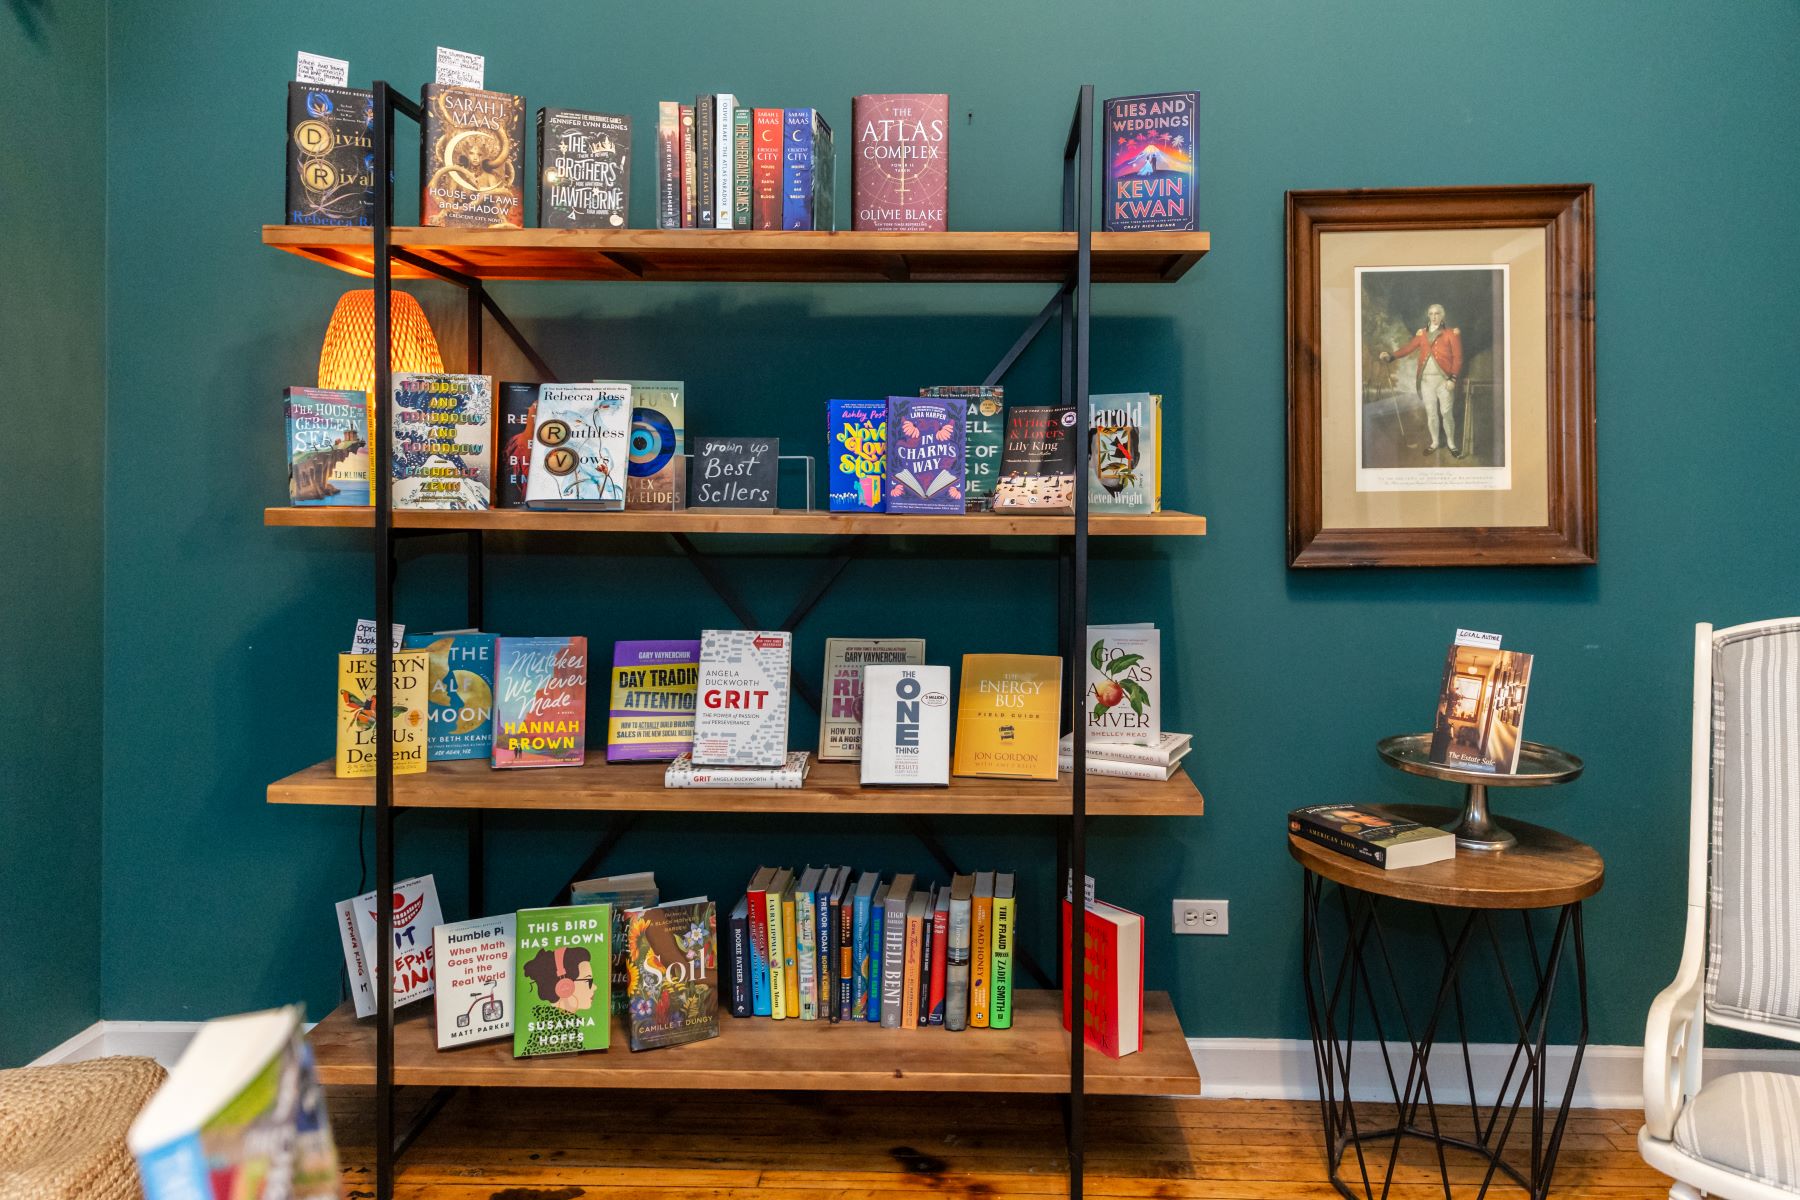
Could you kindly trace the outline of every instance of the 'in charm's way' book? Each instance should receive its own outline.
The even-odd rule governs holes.
[[[950,669],[946,666],[872,664],[865,668],[860,782],[864,785],[948,785],[950,752]]]
[[[618,510],[625,508],[632,407],[631,385],[621,383],[545,384],[539,388],[526,495],[528,507],[544,509]]]
[[[618,229],[628,226],[631,121],[629,116],[547,107],[538,111],[538,161],[539,187],[537,225],[542,228],[585,228]]]
[[[886,477],[884,491],[889,513],[964,513],[966,399],[959,397],[914,398],[894,396],[889,398]]]
[[[785,631],[702,630],[692,762],[699,766],[781,766],[786,762],[792,635]]]
[[[921,389],[920,396],[927,398],[959,397],[966,401],[965,428],[965,509],[969,512],[990,511],[994,491],[1000,476],[1006,421],[1003,386],[940,386]]]
[[[690,749],[693,741],[700,644],[698,640],[632,640],[615,642],[607,739],[607,761],[669,761]]]
[[[1102,212],[1103,229],[1109,231],[1198,230],[1197,171],[1199,96],[1197,92],[1177,92],[1108,99],[1104,107],[1104,149],[1105,177]]]
[[[406,635],[406,648],[426,651],[429,665],[428,681],[429,719],[428,758],[432,760],[487,758],[491,749],[495,635],[471,631]]]
[[[584,762],[587,661],[587,638],[577,637],[524,638],[502,637],[498,639],[493,735],[492,764],[495,768],[575,766]]]
[[[359,778],[375,776],[377,763],[376,654],[339,654],[335,772],[337,778]],[[423,650],[393,653],[391,703],[387,717],[391,722],[391,761],[394,774],[420,773],[427,769],[428,690],[428,657]]]
[[[611,1016],[610,973],[613,915],[610,903],[519,910],[517,915],[513,1057],[523,1057],[605,1049],[609,1046]]]
[[[491,505],[493,474],[493,390],[491,377],[485,375],[401,373],[394,376],[391,416],[393,433],[392,502],[394,509],[487,510]]]
[[[863,669],[871,664],[917,664],[925,662],[925,639],[904,638],[894,639],[827,638],[825,649],[824,683],[818,754],[820,761],[856,761],[860,756],[863,715]]]
[[[510,913],[434,927],[433,934],[437,1046],[439,1050],[510,1036],[513,1031],[512,1007],[515,990],[512,963],[515,935],[515,915]]]
[[[289,499],[292,506],[322,505],[368,507],[371,503],[367,433],[367,396],[363,392],[295,387],[284,389],[284,415],[289,463]]]
[[[715,905],[703,897],[671,902],[629,913],[628,940],[629,985],[628,1024],[630,1048],[635,1051],[678,1045],[718,1036],[718,967]]]
[[[422,184],[421,225],[433,227],[524,228],[523,151],[525,140],[524,101],[520,96],[431,82],[423,90]]]

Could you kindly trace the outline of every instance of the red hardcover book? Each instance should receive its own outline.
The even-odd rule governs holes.
[[[927,1021],[931,1025],[944,1025],[947,984],[947,957],[948,953],[950,888],[942,887],[939,892],[932,916],[932,944],[929,979]]]
[[[853,101],[853,229],[881,231],[945,231],[947,227],[947,186],[949,163],[947,94],[878,94],[856,96]]]
[[[1087,905],[1085,916],[1086,974],[1084,985],[1084,1044],[1114,1059],[1142,1050],[1144,921],[1140,915],[1096,900]],[[1063,973],[1063,1028],[1071,1029],[1071,970],[1066,963]],[[1070,939],[1071,903],[1065,899],[1062,906],[1062,946],[1066,949]]]
[[[782,146],[783,110],[778,108],[755,108],[752,114],[752,228],[756,230],[773,230],[782,228]]]

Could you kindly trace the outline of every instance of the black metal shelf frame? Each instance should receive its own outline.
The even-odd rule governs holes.
[[[375,348],[372,484],[375,619],[378,631],[392,629],[397,539],[391,508],[391,323],[392,261],[399,260],[464,289],[466,297],[465,373],[481,373],[483,318],[488,315],[548,382],[558,378],[487,291],[482,280],[451,270],[392,245],[394,218],[393,164],[396,113],[422,125],[422,107],[379,80],[373,86],[376,121],[374,254]],[[1093,86],[1081,86],[1064,149],[1060,228],[1077,234],[1077,255],[1068,277],[985,379],[997,385],[1054,318],[1060,331],[1062,404],[1077,409],[1079,430],[1088,427],[1091,248],[1095,204]],[[1088,495],[1085,486],[1076,486],[1074,533],[1058,538],[1058,634],[1069,691],[1067,719],[1073,735],[1072,804],[1058,846],[1059,878],[1082,881],[1086,862],[1086,729],[1079,688],[1088,609]],[[377,904],[375,1110],[375,1200],[392,1200],[397,1159],[442,1107],[451,1089],[439,1089],[397,1134],[395,1124],[392,906]],[[376,893],[386,897],[393,892],[396,809],[393,802],[390,722],[378,721],[374,786]],[[1064,1097],[1070,1198],[1082,1197],[1085,1124],[1085,1038],[1070,1036],[1069,1085]],[[720,570],[684,535],[671,537],[738,619],[759,627]],[[483,813],[468,813],[468,897],[472,913],[485,908],[485,845]],[[467,623],[483,627],[484,545],[481,531],[464,532],[467,567]],[[793,629],[840,574],[860,539],[850,538],[837,549],[781,628]],[[376,638],[376,712],[388,712],[392,704],[392,645],[383,633]],[[617,818],[573,878],[577,881],[597,868],[635,819],[628,814]],[[1068,945],[1059,948],[1077,980],[1085,977],[1084,923],[1072,920]],[[954,873],[955,864],[921,818],[910,825],[939,863]],[[1076,437],[1076,479],[1086,479],[1088,446],[1085,437]],[[1034,963],[1020,963],[1047,987],[1052,982]],[[802,697],[817,705],[810,685],[795,681]]]

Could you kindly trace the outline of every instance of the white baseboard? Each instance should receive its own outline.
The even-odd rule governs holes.
[[[1317,1101],[1318,1087],[1311,1042],[1301,1040],[1242,1038],[1189,1038],[1207,1097]],[[99,1021],[38,1058],[32,1065],[47,1065],[115,1055],[149,1056],[170,1067],[202,1023],[183,1021]],[[1587,1048],[1573,1099],[1577,1108],[1641,1108],[1642,1046],[1592,1045]],[[1704,1058],[1707,1078],[1742,1070],[1765,1070],[1800,1075],[1800,1052],[1708,1048]],[[1358,1100],[1392,1099],[1387,1077],[1375,1042],[1358,1042],[1353,1049],[1352,1096]],[[1485,1100],[1494,1095],[1504,1077],[1514,1048],[1498,1044],[1471,1044],[1471,1062],[1476,1088]],[[1467,1090],[1457,1045],[1440,1045],[1432,1078],[1433,1098],[1440,1103],[1467,1102]],[[1553,1045],[1550,1049],[1552,1085],[1564,1081],[1573,1048]],[[1389,1047],[1394,1069],[1402,1082],[1410,1057],[1405,1047]]]

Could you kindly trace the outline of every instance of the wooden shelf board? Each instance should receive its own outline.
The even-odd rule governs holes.
[[[434,265],[485,280],[542,280],[734,282],[1061,282],[1075,268],[1077,235],[1063,232],[821,232],[799,231],[481,229],[393,228],[392,245]],[[1094,282],[1172,282],[1181,278],[1211,247],[1208,232],[1094,232],[1091,243]],[[373,235],[369,228],[268,225],[261,230],[264,244],[358,276],[372,275]],[[393,261],[396,278],[431,278],[431,273],[409,262]]]
[[[611,1050],[514,1060],[509,1039],[438,1052],[430,1000],[401,1011],[396,1022],[394,1082],[401,1085],[449,1086],[1055,1093],[1067,1091],[1068,1036],[1062,1028],[1060,994],[1045,989],[1015,992],[1014,1027],[1008,1030],[886,1029],[869,1023],[719,1018],[720,1037],[687,1045],[633,1054],[619,1019],[614,1017]],[[1199,1095],[1200,1076],[1167,993],[1146,993],[1144,1050],[1115,1060],[1090,1049],[1085,1057],[1087,1092],[1142,1095]],[[326,1085],[366,1085],[374,1082],[375,1020],[357,1021],[346,1004],[322,1020],[310,1034],[320,1079]]]
[[[991,537],[1060,536],[1073,534],[1073,517],[991,513],[944,516],[787,510],[769,512],[723,510],[572,512],[500,509],[487,511],[398,511],[393,514],[395,528],[450,531],[475,530],[498,532],[531,531],[655,534],[665,533],[839,536],[872,535],[986,536]],[[1148,515],[1092,514],[1088,531],[1095,536],[1204,536],[1208,522],[1204,516],[1168,511]],[[366,507],[284,506],[264,509],[265,526],[291,527],[371,528],[374,510]]]
[[[858,763],[815,762],[802,789],[672,789],[663,787],[664,763],[608,763],[594,757],[580,767],[494,770],[485,759],[432,762],[424,774],[397,776],[394,781],[394,805],[405,808],[615,811],[1005,815],[1064,815],[1070,811],[1070,775],[1064,774],[1055,782],[953,777],[949,788],[863,788],[858,781]],[[1087,811],[1094,815],[1143,816],[1202,816],[1204,800],[1184,770],[1165,782],[1088,776]],[[373,778],[339,779],[327,760],[268,785],[268,803],[371,807],[374,795]]]

